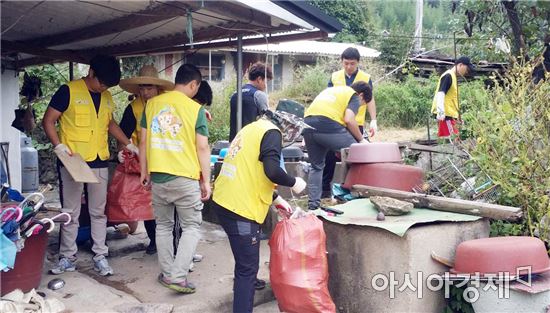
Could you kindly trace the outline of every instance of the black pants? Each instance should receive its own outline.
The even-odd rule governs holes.
[[[332,191],[331,185],[330,185],[332,181],[334,176],[336,163],[341,160],[341,159],[336,156],[335,152],[331,151],[328,151],[325,158],[325,166],[323,170],[322,193],[323,197],[328,196]],[[360,132],[363,133],[363,127],[359,125]]]
[[[246,221],[234,219],[224,214],[218,214],[219,220],[221,225],[227,234],[235,261],[234,278],[234,286],[233,313],[249,313],[253,311],[253,302],[254,298],[256,277],[259,269],[260,225],[252,221]]]
[[[323,170],[322,191],[322,197],[328,197],[329,194],[331,194],[331,185],[330,185],[334,175],[336,163],[340,160],[336,155],[334,151],[328,151],[325,158],[325,166]]]

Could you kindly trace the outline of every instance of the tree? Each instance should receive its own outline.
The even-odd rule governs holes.
[[[467,0],[462,5],[458,12],[464,12],[464,30],[469,37],[473,37],[477,25],[478,31],[493,37],[507,38],[512,41],[512,54],[515,56],[534,54],[540,53],[542,46],[542,38],[548,34],[550,14],[550,2],[537,0],[523,1],[513,0],[485,1]]]
[[[327,14],[339,20],[343,27],[342,31],[333,38],[333,41],[342,42],[359,42],[368,41],[368,36],[371,31],[371,26],[368,19],[368,11],[366,2],[358,0],[337,0],[333,1],[319,0],[309,0],[308,2],[312,5],[320,9]]]

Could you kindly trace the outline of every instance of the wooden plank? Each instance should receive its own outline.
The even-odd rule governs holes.
[[[63,164],[69,173],[76,182],[89,183],[99,183],[99,182],[96,176],[87,164],[78,153],[73,153],[71,156],[64,152],[58,152],[54,150],[58,158]]]
[[[516,221],[522,218],[523,213],[521,208],[485,203],[466,200],[427,195],[384,188],[361,185],[352,185],[352,194],[356,196],[366,197],[375,196],[385,196],[413,203],[414,206],[420,208],[429,208],[435,210],[466,214],[480,216],[498,220]]]

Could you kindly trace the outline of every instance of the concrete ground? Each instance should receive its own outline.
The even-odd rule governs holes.
[[[144,250],[149,241],[142,226],[133,234],[124,239],[108,239],[110,254],[109,262],[115,272],[114,276],[101,277],[93,269],[92,255],[89,244],[79,247],[79,251],[76,272],[53,275],[46,273],[57,258],[55,254],[57,245],[57,236],[52,232],[50,236],[50,244],[39,291],[45,292],[46,296],[55,298],[63,302],[69,312],[165,312],[184,313],[231,312],[232,298],[233,271],[234,263],[227,238],[221,227],[215,224],[204,222],[201,229],[203,235],[196,251],[204,256],[203,261],[195,264],[195,271],[189,275],[189,280],[197,286],[197,292],[190,295],[182,295],[160,285],[156,279],[160,271],[157,261],[157,255],[146,255]],[[279,311],[272,292],[269,287],[255,293],[255,312],[266,313]],[[259,278],[269,280],[268,262],[269,258],[269,248],[266,241],[261,241],[261,254]],[[48,282],[54,278],[62,278],[66,285],[55,292],[47,288]]]
[[[77,271],[64,273],[60,275],[49,275],[48,271],[57,259],[58,229],[49,234],[49,243],[40,287],[36,290],[46,293],[46,298],[56,298],[64,304],[67,312],[110,312],[135,313],[140,312],[209,313],[232,312],[232,293],[234,261],[226,234],[220,226],[209,222],[203,222],[201,229],[202,236],[196,252],[205,256],[201,262],[195,264],[195,271],[189,274],[189,280],[197,286],[196,293],[188,295],[179,294],[160,285],[156,279],[160,271],[157,260],[157,255],[147,255],[144,250],[150,241],[141,222],[136,232],[123,239],[115,239],[116,235],[113,231],[108,233],[109,261],[115,272],[114,276],[101,277],[94,270],[90,243],[79,246]],[[279,312],[274,296],[269,285],[264,290],[256,291],[254,312],[265,313]],[[269,248],[266,240],[261,240],[261,253],[259,278],[269,281]],[[58,213],[59,204],[55,198],[55,193],[49,192],[47,196],[50,200],[46,205],[48,212],[43,214],[51,216]],[[65,287],[55,291],[47,289],[48,282],[55,278],[60,278],[65,281]]]

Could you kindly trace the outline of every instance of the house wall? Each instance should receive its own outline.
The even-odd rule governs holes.
[[[6,70],[1,73],[0,79],[1,83],[0,94],[0,116],[2,117],[2,121],[0,124],[0,142],[9,142],[9,152],[8,156],[9,164],[9,168],[11,179],[11,186],[17,190],[21,190],[21,153],[20,144],[21,132],[11,126],[11,124],[15,117],[14,109],[17,109],[19,102],[19,85],[18,72],[11,70]]]
[[[280,61],[279,61],[282,65],[282,87],[283,89],[292,84],[294,79],[294,70],[291,58],[289,55],[279,55]]]

